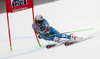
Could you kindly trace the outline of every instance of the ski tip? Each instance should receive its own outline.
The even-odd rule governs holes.
[[[47,45],[46,48],[49,49],[52,47],[49,45]]]
[[[65,43],[65,46],[68,46],[68,43]]]

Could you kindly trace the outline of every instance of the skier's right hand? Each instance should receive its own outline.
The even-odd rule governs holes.
[[[39,39],[43,38],[42,37],[42,33],[39,33],[38,36]]]

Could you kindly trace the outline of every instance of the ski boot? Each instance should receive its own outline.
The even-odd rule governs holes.
[[[78,38],[79,37],[72,35],[74,34],[70,34],[69,39],[69,41],[65,43],[65,47],[66,46],[73,44]]]
[[[55,37],[54,36],[53,41],[56,42],[60,43],[61,42],[60,39],[61,38]]]
[[[69,39],[73,41],[77,40],[78,37],[73,35],[74,34],[70,34]]]

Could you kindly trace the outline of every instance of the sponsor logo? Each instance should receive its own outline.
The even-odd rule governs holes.
[[[13,9],[12,12],[15,12],[23,10],[28,9],[28,7],[23,7],[25,8]]]
[[[63,34],[62,37],[66,37],[67,36]]]
[[[12,6],[13,7],[15,7],[27,4],[27,1],[25,0],[11,0]]]

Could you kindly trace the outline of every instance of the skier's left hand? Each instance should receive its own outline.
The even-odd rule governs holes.
[[[49,38],[49,34],[51,33],[47,32],[45,34],[46,39],[48,36]]]
[[[42,37],[42,33],[39,33],[38,36],[39,39],[43,38]]]

